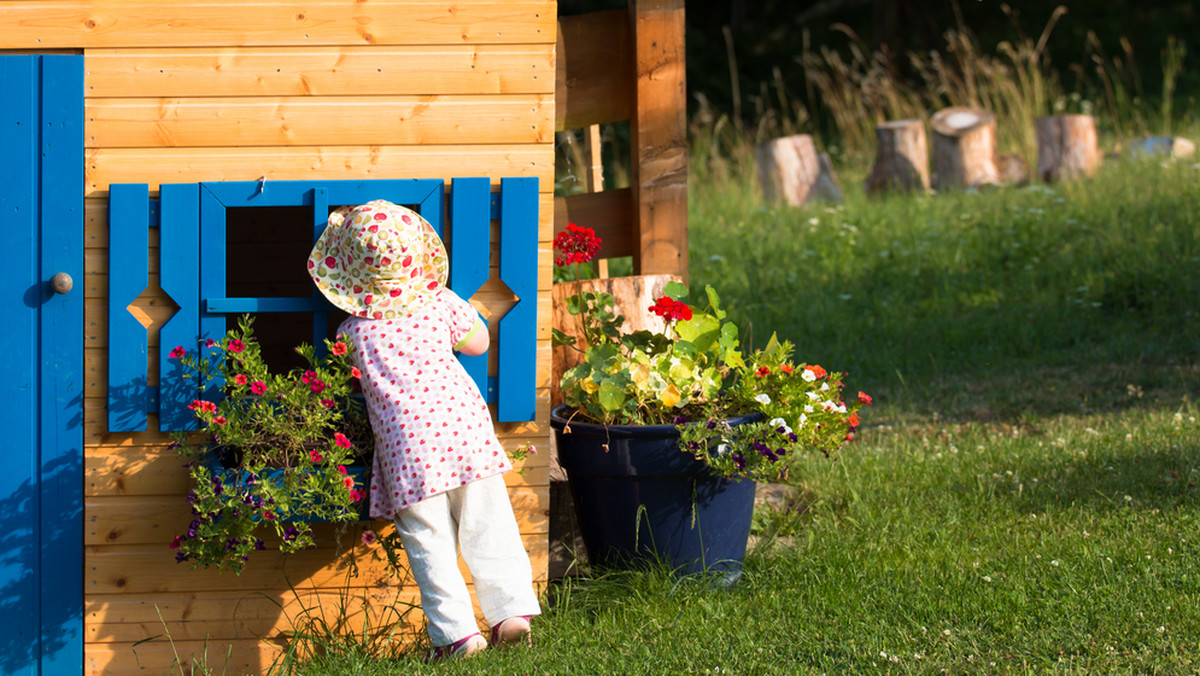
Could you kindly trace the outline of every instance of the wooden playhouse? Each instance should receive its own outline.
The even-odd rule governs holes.
[[[0,671],[7,673],[168,673],[174,660],[206,656],[211,667],[238,674],[269,667],[301,609],[350,603],[350,632],[368,609],[417,602],[412,582],[389,578],[384,563],[358,542],[359,524],[336,542],[332,525],[324,530],[322,547],[289,557],[261,555],[239,577],[176,565],[167,542],[188,523],[187,475],[167,436],[187,419],[165,355],[171,346],[222,335],[229,320],[254,312],[265,344],[319,340],[337,320],[307,282],[302,261],[331,208],[381,197],[416,207],[441,230],[452,253],[450,286],[473,302],[488,323],[493,342],[488,358],[467,365],[492,404],[502,443],[548,445],[551,238],[569,220],[596,227],[606,241],[605,256],[633,255],[637,272],[685,273],[687,252],[682,0],[633,1],[629,8],[558,21],[556,0],[318,0],[313,2],[98,0],[8,0],[0,7],[0,213],[4,213],[4,318],[10,343],[0,366],[11,473],[1,480]],[[555,199],[555,131],[628,119],[633,137],[630,188]],[[539,584],[546,581],[550,477],[546,453],[531,457],[507,482]]]

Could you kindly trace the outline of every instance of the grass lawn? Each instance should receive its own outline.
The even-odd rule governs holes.
[[[761,344],[775,331],[798,344],[797,358],[848,372],[848,388],[875,395],[859,439],[837,459],[800,458],[793,472],[803,479],[801,504],[755,516],[760,537],[741,582],[725,590],[656,570],[596,575],[564,582],[550,589],[532,649],[489,652],[470,661],[427,667],[415,655],[383,660],[343,649],[296,669],[301,674],[513,673],[584,674],[1026,673],[1196,673],[1200,668],[1200,427],[1195,399],[1200,386],[1200,171],[1187,163],[1110,163],[1095,178],[1068,185],[869,200],[861,195],[861,175],[842,176],[846,205],[789,210],[763,207],[751,185],[715,178],[698,166],[690,191],[693,290],[713,283],[731,314]]]

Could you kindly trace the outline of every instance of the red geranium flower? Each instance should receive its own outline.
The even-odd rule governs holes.
[[[859,401],[869,406],[873,405],[872,401],[872,397],[861,391],[859,391],[857,396]]]
[[[693,317],[692,309],[687,304],[668,297],[664,296],[655,300],[655,304],[649,307],[649,310],[659,316],[664,318],[669,321],[680,320],[689,320]]]
[[[593,228],[579,227],[570,222],[564,230],[554,237],[553,248],[561,252],[555,259],[555,265],[561,267],[574,263],[585,263],[591,261],[599,251],[601,244],[601,239],[596,236]]]
[[[787,364],[783,364],[780,368],[785,374],[790,374],[794,372],[794,368]]]
[[[353,378],[361,378],[361,371],[355,367],[351,367],[350,373]]]
[[[765,366],[761,366],[755,371],[755,375],[759,377],[764,377],[770,374],[770,369]]]

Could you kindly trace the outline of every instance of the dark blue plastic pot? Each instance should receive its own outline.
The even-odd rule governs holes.
[[[733,480],[713,474],[706,464],[678,448],[679,435],[675,426],[604,426],[569,421],[573,409],[562,404],[551,411],[551,425],[555,431],[560,465],[566,470],[581,533],[591,562],[603,566],[621,566],[645,560],[661,560],[679,573],[713,572],[735,577],[740,573],[749,535],[754,504],[755,484],[752,480]],[[734,426],[759,419],[757,415],[730,420]]]

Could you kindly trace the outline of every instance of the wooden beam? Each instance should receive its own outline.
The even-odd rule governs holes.
[[[556,130],[561,131],[595,124],[630,120],[633,111],[632,50],[629,15],[624,9],[561,17],[558,27],[556,86]]]
[[[525,44],[550,43],[555,39],[556,3],[552,0],[463,0],[453,3],[424,3],[407,0],[314,0],[302,4],[277,2],[273,0],[181,0],[173,3],[159,0],[18,0],[0,3],[0,49],[29,49],[158,47],[449,44]]]
[[[686,280],[688,271],[687,208],[687,168],[684,9],[684,0],[631,0],[630,9],[633,19],[636,88],[635,114],[631,128],[633,211],[636,239],[634,266],[636,274],[677,274]]]

